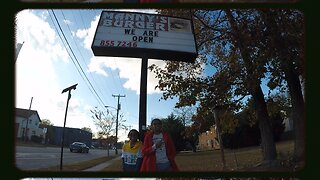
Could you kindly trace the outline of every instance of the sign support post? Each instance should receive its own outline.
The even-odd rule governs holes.
[[[140,141],[143,141],[144,139],[144,134],[146,131],[146,117],[147,109],[146,111],[147,105],[147,83],[148,65],[148,60],[145,55],[142,57],[141,68],[140,92],[139,109],[139,125]]]

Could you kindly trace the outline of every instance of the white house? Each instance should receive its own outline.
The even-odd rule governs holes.
[[[19,138],[23,138],[28,137],[28,140],[32,139],[31,138],[31,136],[35,135],[41,137],[43,137],[44,136],[43,129],[39,128],[39,123],[40,125],[41,120],[37,111],[25,109],[15,108],[15,118],[16,116],[15,125],[15,129],[16,137]]]

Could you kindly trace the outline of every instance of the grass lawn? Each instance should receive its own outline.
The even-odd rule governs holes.
[[[211,151],[205,151],[194,153],[179,153],[176,157],[176,161],[181,171],[222,171],[223,169],[222,158],[220,150],[213,150]],[[236,150],[226,149],[224,151],[224,156],[226,164],[226,168],[225,171],[241,171],[268,170],[268,168],[263,167],[259,166],[262,161],[262,153],[260,147],[254,146],[256,147],[252,147],[237,149]],[[275,171],[274,170],[286,171],[290,170],[291,166],[289,162],[293,154],[293,149],[294,145],[292,141],[288,141],[284,142],[278,143],[276,145],[279,165],[275,168],[269,170]]]
[[[276,143],[277,153],[277,159],[279,163],[276,167],[265,167],[258,164],[262,162],[262,152],[259,146],[243,148],[234,150],[229,149],[225,149],[224,153],[225,155],[226,167],[225,171],[284,171],[293,171],[291,161],[293,154],[294,145],[293,141],[286,141],[284,142]],[[176,157],[176,161],[180,171],[188,172],[203,172],[222,171],[223,167],[221,159],[221,154],[220,150],[212,150],[208,151],[188,152],[182,152],[178,153]],[[73,164],[67,164],[63,166],[63,171],[80,171],[94,166],[114,158],[114,155],[109,157],[105,157],[88,161],[81,162]],[[111,165],[101,171],[118,172],[122,171],[122,164],[121,159],[113,161]],[[59,171],[59,166],[52,167],[43,169],[39,169],[39,171]]]
[[[276,144],[279,165],[275,167],[271,168],[267,168],[259,165],[261,163],[262,159],[261,149],[257,146],[253,147],[243,148],[235,150],[225,149],[224,153],[225,155],[226,167],[226,171],[261,171],[289,171],[293,169],[290,163],[290,159],[292,158],[294,145],[292,141],[284,141]],[[176,157],[176,161],[180,171],[200,172],[213,171],[223,171],[220,150],[213,150],[211,151],[200,151],[195,153],[193,152],[182,152],[178,153]],[[102,171],[122,171],[121,166],[121,160],[118,160],[108,167]]]

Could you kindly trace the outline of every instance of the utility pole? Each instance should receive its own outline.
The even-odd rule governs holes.
[[[64,122],[63,130],[62,135],[61,146],[61,150],[60,165],[60,171],[62,171],[63,154],[64,140],[64,136],[65,128],[67,113],[69,101],[71,97],[71,90],[75,90],[77,85],[79,84],[76,84],[71,86],[67,88],[66,88],[61,92],[63,93],[68,92],[68,95],[66,108]]]
[[[112,95],[113,97],[117,97],[118,99],[117,109],[116,124],[116,142],[115,147],[116,145],[115,151],[116,156],[118,153],[117,147],[118,135],[118,120],[119,112],[121,108],[120,103],[120,97],[125,97],[125,95],[120,95],[121,94],[117,95]]]
[[[28,139],[28,133],[27,131],[29,118],[30,115],[31,117],[31,114],[29,115],[29,111],[30,113],[33,98],[32,96],[29,108],[27,120],[26,124],[25,133],[25,138],[24,138],[26,142]]]

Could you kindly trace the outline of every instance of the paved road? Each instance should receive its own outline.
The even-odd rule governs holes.
[[[16,162],[15,161],[16,167],[22,170],[33,170],[41,168],[45,168],[55,166],[60,166],[61,154],[61,148],[49,147],[33,147],[17,146],[16,149],[16,158],[15,156]],[[71,153],[68,148],[63,148],[63,160],[62,164],[64,165],[98,158],[108,156],[107,150],[95,149],[90,149],[89,153]],[[108,155],[114,155],[114,150],[110,150]]]

